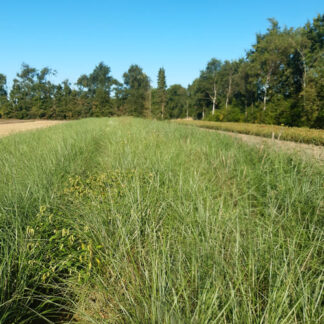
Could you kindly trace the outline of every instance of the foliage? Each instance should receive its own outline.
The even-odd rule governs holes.
[[[115,80],[110,76],[110,68],[102,62],[100,62],[89,76],[85,75],[80,76],[77,82],[77,84],[82,93],[81,96],[84,100],[89,102],[90,107],[90,111],[88,114],[91,116],[109,116],[113,114],[112,109],[112,105],[110,99],[112,86],[115,84]],[[81,90],[86,90],[85,92]]]
[[[176,84],[171,86],[170,86],[167,91],[166,113],[167,118],[175,119],[179,118],[183,118],[186,116],[187,112],[186,112],[188,100],[187,96],[187,92],[185,88],[180,85]]]
[[[157,102],[161,108],[161,119],[164,119],[165,117],[165,108],[167,97],[167,90],[166,92],[167,86],[166,81],[165,70],[164,68],[160,68],[158,72],[157,89],[156,93],[157,95]]]
[[[211,58],[195,80],[185,89],[178,85],[167,86],[165,68],[159,68],[156,88],[151,87],[149,78],[138,65],[131,65],[124,74],[122,83],[112,77],[110,67],[101,61],[89,75],[82,74],[74,86],[67,80],[57,84],[51,83],[51,76],[56,72],[46,67],[39,70],[24,63],[9,92],[6,86],[6,77],[0,73],[0,117],[25,119],[34,118],[65,119],[75,119],[87,117],[114,116],[127,115],[160,119],[181,118],[205,119],[219,121],[240,121],[301,127],[324,128],[324,44],[323,40],[324,18],[323,13],[299,28],[282,28],[274,18],[269,19],[269,27],[266,32],[257,34],[255,43],[243,58],[231,61]]]
[[[7,97],[6,80],[6,76],[2,74],[0,74],[0,119],[6,110],[8,103]]]
[[[290,126],[303,126],[323,128],[324,126],[322,115],[324,110],[323,91],[323,70],[324,48],[322,39],[324,19],[324,15],[318,15],[313,21],[306,24],[303,28],[293,29],[281,29],[276,19],[269,19],[270,26],[265,34],[257,34],[256,41],[251,50],[247,52],[246,58],[230,62],[229,61],[221,62],[215,59],[210,61],[197,79],[189,86],[190,92],[190,110],[194,119],[203,119],[207,117],[215,120],[234,121],[238,120],[279,125],[283,123]],[[226,111],[232,108],[237,110],[230,113]],[[213,70],[209,66],[214,66]]]
[[[147,96],[149,89],[150,83],[149,85],[149,80],[147,76],[138,65],[131,65],[128,71],[123,75],[125,87],[124,93],[125,107],[127,114],[134,116],[145,116],[147,113]]]

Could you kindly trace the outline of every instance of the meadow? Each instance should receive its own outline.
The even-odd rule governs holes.
[[[254,124],[250,123],[228,122],[215,122],[209,121],[191,120],[179,119],[175,121],[178,123],[210,129],[227,131],[245,134],[265,137],[303,143],[318,145],[324,145],[324,129],[315,129],[295,127],[280,126],[276,125]]]
[[[319,323],[323,320],[324,260],[323,167],[311,160],[302,159],[297,155],[250,146],[224,135],[174,123],[128,118],[93,118],[61,124],[45,129],[13,135],[0,139],[0,323],[45,323],[74,321],[80,323]]]

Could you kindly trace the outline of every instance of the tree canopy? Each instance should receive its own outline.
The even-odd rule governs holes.
[[[8,90],[6,75],[0,74],[0,118],[19,118],[24,119],[33,118],[68,119],[98,116],[127,115],[162,119],[191,117],[195,119],[204,119],[224,121],[240,121],[324,128],[324,15],[319,15],[300,28],[282,28],[274,18],[269,19],[269,27],[264,34],[257,34],[255,43],[244,57],[232,61],[213,58],[209,60],[196,79],[186,88],[178,84],[167,86],[165,68],[159,68],[157,75],[157,88],[152,87],[149,78],[140,66],[133,64],[123,75],[123,83],[112,77],[110,67],[103,62],[98,63],[90,74],[82,74],[74,85],[67,80],[57,84],[51,83],[51,78],[56,72],[46,66],[39,70],[24,63],[9,89]]]

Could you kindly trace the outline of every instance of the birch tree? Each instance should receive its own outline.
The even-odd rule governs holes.
[[[214,116],[217,103],[218,96],[219,94],[220,76],[219,72],[220,72],[222,66],[222,62],[220,60],[213,58],[208,62],[205,70],[201,71],[200,78],[200,87],[204,91],[205,91],[208,97],[212,104],[212,116],[213,114]]]
[[[281,72],[279,71],[284,71],[288,52],[290,46],[284,33],[282,33],[277,21],[271,18],[269,20],[271,24],[267,34],[263,35],[257,34],[257,43],[253,46],[254,50],[251,59],[252,64],[257,64],[259,71],[259,82],[261,86],[261,91],[263,94],[263,111],[266,110],[268,100],[274,78]]]

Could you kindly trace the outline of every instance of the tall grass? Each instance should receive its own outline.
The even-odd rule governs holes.
[[[224,136],[173,124],[124,118],[85,120],[62,125],[28,134],[15,135],[0,141],[1,180],[0,189],[2,228],[0,232],[0,322],[31,322],[36,318],[49,321],[67,321],[71,313],[75,321],[94,323],[207,323],[211,322],[260,323],[320,322],[323,318],[322,312],[324,283],[323,274],[323,170],[320,166],[291,155],[250,147]]]
[[[1,225],[0,236],[0,322],[21,322],[25,319],[29,322],[31,314],[38,317],[38,309],[42,310],[43,306],[39,300],[46,297],[37,289],[42,289],[40,282],[41,275],[44,271],[44,264],[30,258],[29,244],[33,243],[33,239],[29,237],[28,232],[30,225],[36,222],[36,216],[42,206],[59,204],[56,198],[57,193],[71,174],[81,174],[94,167],[94,160],[97,156],[96,152],[99,148],[103,130],[93,127],[92,121],[83,121],[76,123],[69,123],[68,127],[61,125],[53,128],[27,133],[14,135],[0,140],[0,221]],[[45,251],[48,243],[46,239],[38,242],[37,248],[40,255]],[[102,125],[107,124],[103,121],[96,121],[96,124]],[[40,221],[41,231],[43,226]]]

